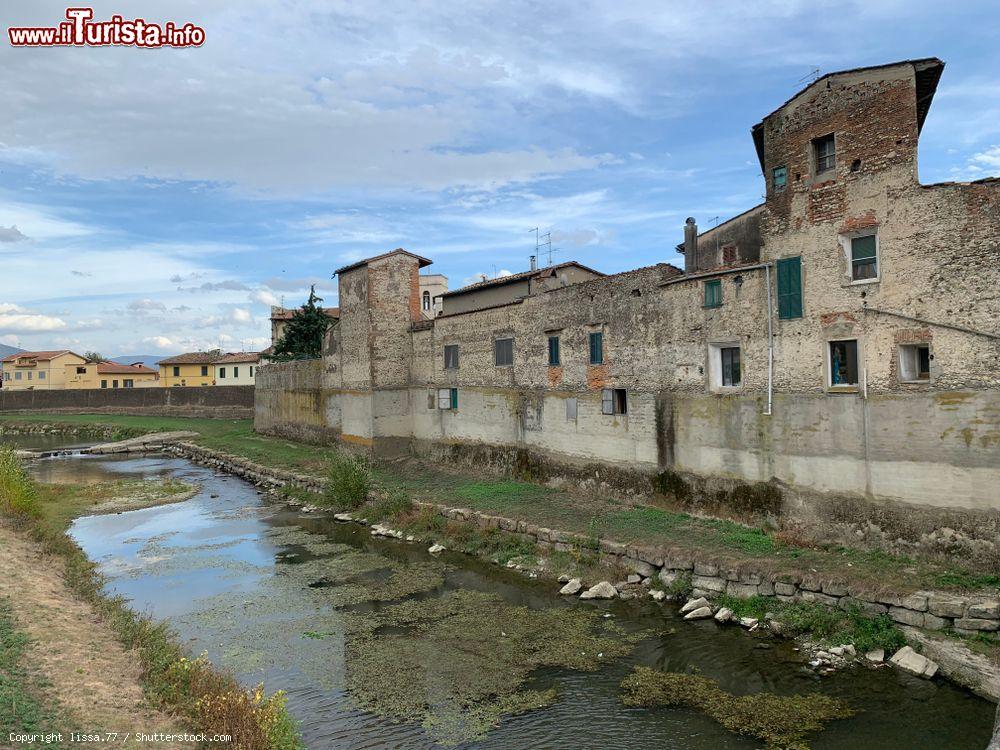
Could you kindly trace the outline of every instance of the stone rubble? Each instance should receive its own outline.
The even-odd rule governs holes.
[[[920,677],[930,679],[937,673],[938,665],[929,659],[918,653],[910,646],[905,646],[899,650],[891,657],[890,662],[895,665],[904,670]]]
[[[601,581],[579,595],[581,599],[611,599],[618,596],[618,591],[609,581]]]
[[[581,591],[582,587],[582,581],[578,578],[574,578],[567,581],[564,586],[560,589],[559,593],[562,595],[575,595]]]

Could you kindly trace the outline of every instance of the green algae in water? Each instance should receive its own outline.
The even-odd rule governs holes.
[[[623,702],[630,706],[687,706],[701,710],[730,731],[764,740],[767,750],[809,750],[805,735],[822,730],[826,722],[853,716],[855,712],[841,701],[819,694],[783,696],[767,693],[743,696],[736,696],[722,690],[714,680],[696,675],[662,672],[640,665],[622,682]]]
[[[347,649],[347,689],[360,709],[396,720],[420,722],[440,744],[456,744],[482,738],[502,717],[550,705],[556,698],[555,690],[533,690],[525,687],[533,670],[544,667],[594,671],[629,652],[642,634],[625,635],[618,626],[609,623],[593,611],[573,608],[535,610],[507,603],[499,596],[462,590],[432,600],[408,601],[371,613],[350,615]]]

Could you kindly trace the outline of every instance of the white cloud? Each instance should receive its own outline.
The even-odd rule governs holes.
[[[30,311],[13,303],[0,303],[0,332],[11,333],[28,333],[52,331],[66,328],[66,323],[60,318]]]
[[[166,306],[161,302],[147,298],[134,300],[127,305],[128,310],[135,313],[142,314],[149,312],[166,312]]]
[[[16,225],[12,225],[9,227],[0,226],[0,242],[9,243],[24,241],[28,239],[17,227]]]
[[[142,343],[150,345],[158,349],[166,351],[175,349],[177,347],[171,339],[164,336],[154,336],[150,337],[142,338]]]
[[[230,313],[231,319],[237,323],[248,323],[252,322],[252,316],[249,310],[242,308],[234,308]]]
[[[964,167],[956,167],[951,169],[951,179],[962,181],[972,181],[991,177],[1000,176],[1000,145],[993,145],[970,156]]]
[[[278,306],[280,302],[279,298],[271,292],[263,289],[257,289],[248,296],[248,300],[253,303],[269,306]]]
[[[463,286],[481,282],[485,280],[506,277],[514,274],[508,269],[501,269],[494,274],[478,273],[464,279],[462,283]]]

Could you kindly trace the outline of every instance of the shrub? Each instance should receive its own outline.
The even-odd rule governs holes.
[[[689,597],[693,591],[692,576],[690,572],[685,572],[678,575],[665,589],[667,593],[679,599],[685,599]]]
[[[9,446],[0,446],[0,510],[7,515],[18,516],[37,516],[39,512],[35,485],[25,470],[20,460]]]
[[[400,489],[387,489],[380,493],[379,497],[371,504],[366,512],[367,517],[373,521],[381,521],[394,518],[403,518],[413,511],[413,505],[411,499]]]
[[[336,453],[331,456],[328,467],[326,490],[324,496],[328,504],[345,509],[356,509],[366,501],[373,482],[371,468],[367,459],[361,456],[352,456]]]

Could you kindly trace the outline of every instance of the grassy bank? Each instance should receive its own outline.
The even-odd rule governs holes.
[[[670,498],[658,496],[645,503],[630,503],[570,490],[559,490],[506,477],[491,477],[461,469],[409,460],[372,466],[369,481],[414,500],[468,508],[601,539],[666,548],[702,557],[708,555],[721,566],[751,563],[757,571],[775,576],[812,574],[828,577],[842,577],[853,585],[873,592],[890,591],[903,594],[921,589],[997,591],[1000,577],[938,559],[893,555],[838,546],[812,546],[785,535],[724,520],[699,517],[672,509]],[[334,449],[254,434],[250,420],[223,420],[105,415],[34,415],[0,415],[0,425],[50,423],[77,427],[100,424],[131,431],[195,430],[201,434],[196,443],[269,466],[324,476],[337,454]]]
[[[73,517],[95,505],[115,500],[128,482],[84,487],[72,485],[38,485],[31,481],[8,449],[0,448],[0,512],[7,522],[42,546],[45,551],[62,559],[66,584],[77,597],[88,603],[126,649],[135,651],[140,664],[143,687],[154,703],[182,717],[193,731],[232,736],[232,747],[241,750],[297,750],[301,747],[295,727],[285,708],[285,698],[280,692],[267,696],[261,687],[247,691],[230,676],[215,669],[204,657],[190,659],[167,626],[131,610],[122,598],[105,595],[102,579],[95,566],[65,532]],[[164,491],[179,490],[168,482]]]
[[[24,653],[29,642],[26,635],[17,629],[9,600],[0,596],[0,737],[8,738],[12,733],[39,734],[49,734],[59,731],[60,725],[56,709],[42,696],[46,681],[32,669]],[[47,746],[58,748],[60,744],[51,744]]]

